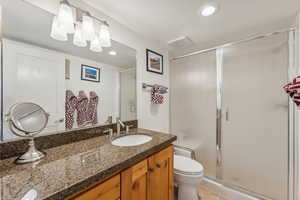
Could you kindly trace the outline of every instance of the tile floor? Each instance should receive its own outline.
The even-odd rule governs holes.
[[[199,200],[227,200],[219,196],[213,192],[202,186],[201,186],[198,191],[199,197],[200,197]]]

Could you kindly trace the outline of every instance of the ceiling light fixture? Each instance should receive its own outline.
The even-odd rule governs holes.
[[[60,4],[59,12],[58,13],[57,17],[58,21],[63,28],[64,28],[67,33],[73,33],[75,32],[74,25],[74,20],[72,8],[71,9],[70,5],[67,0],[63,0]]]
[[[199,14],[202,14],[200,15],[207,17],[205,16],[210,16],[216,13],[218,9],[218,5],[215,3],[211,3],[209,4],[208,4],[200,8],[202,9],[199,10]]]
[[[52,24],[51,32],[50,36],[55,39],[61,41],[68,41],[68,34],[74,34],[73,39],[73,44],[80,47],[84,47],[87,46],[87,41],[91,42],[90,50],[97,52],[101,52],[103,47],[111,47],[111,38],[109,30],[109,24],[104,20],[99,19],[93,16],[87,11],[73,5],[68,2],[68,0],[62,0],[60,3],[59,11],[57,15],[54,16]],[[74,16],[76,16],[76,20],[75,21]],[[98,25],[99,22],[102,25]],[[74,14],[74,9],[76,13]]]
[[[100,44],[99,37],[97,36],[95,36],[90,45],[90,50],[96,52],[102,52],[102,48]]]
[[[59,41],[67,41],[68,39],[67,34],[63,28],[59,23],[56,15],[53,19],[52,24],[51,32],[50,36],[54,39],[58,40]]]
[[[109,54],[110,55],[114,56],[117,55],[117,52],[113,51],[110,51]]]
[[[108,25],[106,23],[105,25],[101,25],[100,30],[99,40],[100,39],[101,46],[106,47],[110,47],[111,45],[111,39]]]
[[[76,26],[75,27],[75,33],[73,39],[73,44],[80,47],[86,47],[87,45],[87,41],[84,39],[82,31],[82,24],[81,22],[77,22]]]
[[[84,39],[88,41],[92,41],[95,37],[96,36],[95,32],[94,21],[92,17],[91,17],[89,13],[88,13],[82,17],[82,27],[83,35]]]

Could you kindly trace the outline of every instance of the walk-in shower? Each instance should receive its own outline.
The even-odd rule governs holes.
[[[286,200],[291,200],[293,195],[291,175],[293,171],[291,140],[293,136],[293,115],[294,109],[282,87],[288,82],[294,69],[294,30],[281,31],[261,36],[182,56],[172,60],[171,65],[171,131],[178,136],[179,145],[191,148],[196,151],[196,159],[204,166],[205,176],[226,186],[252,195],[261,199]]]

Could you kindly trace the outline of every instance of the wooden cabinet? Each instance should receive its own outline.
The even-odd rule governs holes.
[[[129,168],[123,171],[119,174],[99,185],[95,186],[88,190],[79,194],[80,195],[73,198],[68,198],[74,200],[119,200],[117,199],[126,200],[173,200],[173,146],[170,146],[153,155]]]
[[[126,170],[121,173],[121,199],[124,200],[173,200],[173,146],[171,146],[151,156],[147,159]]]
[[[112,178],[101,184],[94,187],[80,195],[72,199],[77,200],[116,200],[120,198],[120,175],[117,175]]]
[[[121,199],[124,200],[147,200],[147,182],[148,168],[148,164],[147,160],[145,160],[141,162],[126,170],[121,173],[122,186],[121,187]]]
[[[173,146],[171,146],[167,148],[156,154],[155,154],[148,158],[148,164],[149,170],[147,182],[147,200],[173,200]]]

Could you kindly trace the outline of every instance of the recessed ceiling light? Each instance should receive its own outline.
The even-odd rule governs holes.
[[[214,14],[215,14],[218,9],[218,5],[214,3],[209,3],[211,4],[208,4],[200,8],[199,13],[200,14],[203,16],[210,16]]]
[[[117,52],[113,51],[110,51],[109,54],[113,56],[117,55]]]

